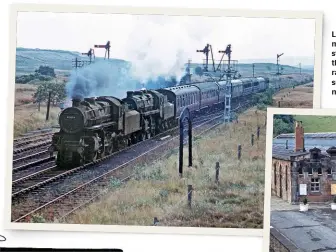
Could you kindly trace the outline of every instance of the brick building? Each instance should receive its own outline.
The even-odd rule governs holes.
[[[294,135],[288,134],[284,134],[277,137],[277,139],[286,139],[286,143],[281,142],[276,144],[273,141],[272,154],[272,195],[275,195],[290,203],[296,203],[300,201],[306,196],[309,202],[326,202],[332,200],[331,186],[336,180],[336,147],[330,147],[336,145],[336,133],[327,133],[305,134],[302,122],[296,122],[295,131]],[[292,146],[289,146],[288,142],[292,137],[294,140]],[[306,139],[311,143],[305,146]],[[306,147],[310,147],[307,152]]]

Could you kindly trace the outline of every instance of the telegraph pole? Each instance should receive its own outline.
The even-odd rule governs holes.
[[[50,120],[49,119],[50,104],[51,100],[51,91],[49,91],[48,98],[47,106],[46,121]]]
[[[253,78],[254,76],[255,66],[254,62],[252,65],[253,71]]]

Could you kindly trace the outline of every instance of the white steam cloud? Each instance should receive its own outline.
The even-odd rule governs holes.
[[[110,96],[115,96],[119,98],[124,98],[127,91],[138,89],[142,87],[155,89],[174,85],[179,82],[185,74],[185,65],[192,54],[197,49],[203,48],[206,42],[202,40],[202,36],[194,32],[195,29],[187,29],[191,25],[198,25],[198,22],[193,22],[189,24],[188,18],[184,17],[168,18],[164,16],[147,17],[145,16],[133,16],[134,25],[127,41],[122,48],[114,48],[111,40],[111,60],[107,61],[98,61],[86,67],[73,72],[67,86],[68,100],[76,97],[80,98],[105,95]],[[126,56],[126,60],[130,63],[129,67],[119,61],[113,61],[113,50],[123,50]],[[207,32],[209,27],[202,25],[202,20],[199,19],[200,33],[204,36]],[[199,46],[195,49],[195,42],[199,41]]]

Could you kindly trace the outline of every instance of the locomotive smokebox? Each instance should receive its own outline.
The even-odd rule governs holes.
[[[73,98],[72,101],[72,106],[75,107],[79,106],[79,105],[81,101],[81,99],[79,98]]]

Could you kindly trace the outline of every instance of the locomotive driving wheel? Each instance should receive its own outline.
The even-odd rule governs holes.
[[[142,133],[144,132],[140,133],[140,141],[144,141],[146,138],[146,133]]]

